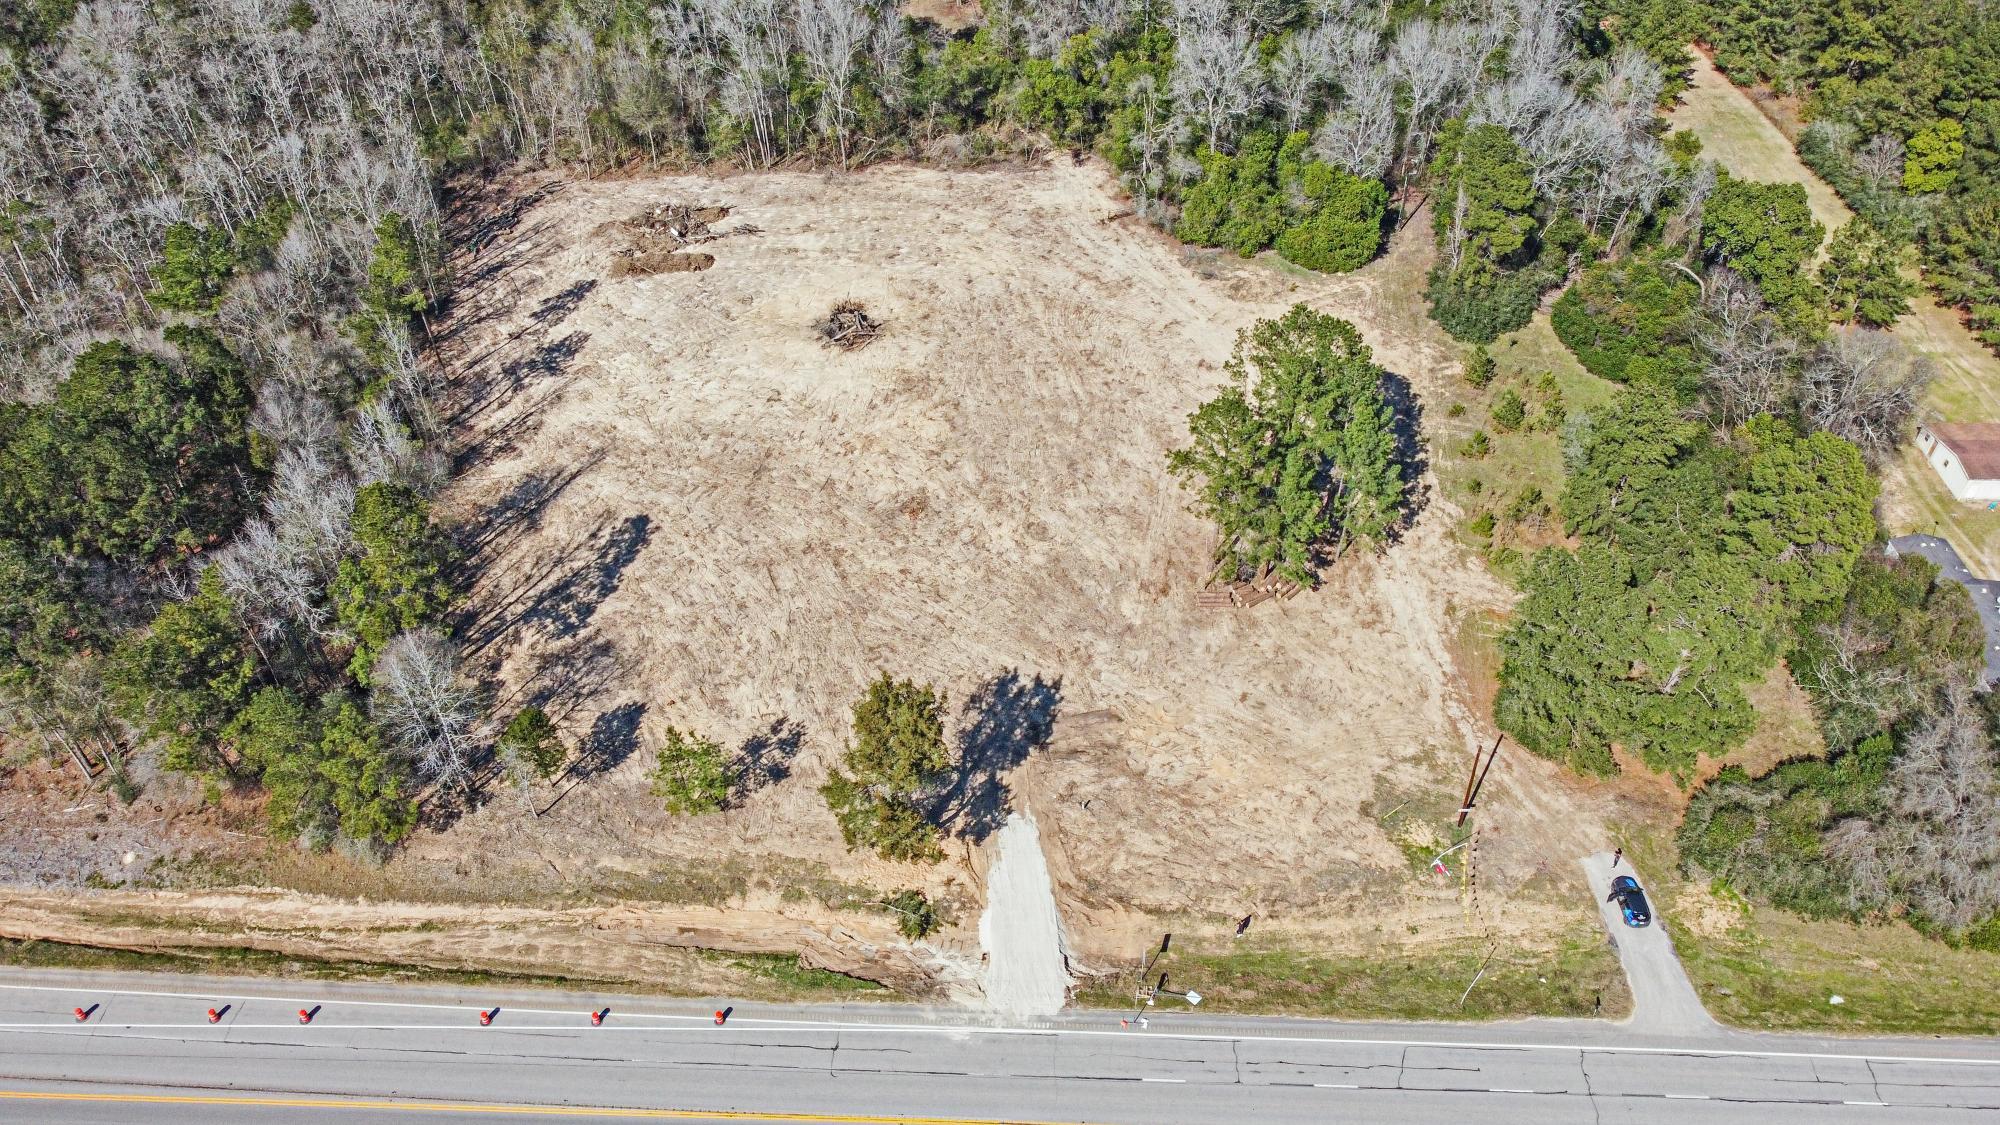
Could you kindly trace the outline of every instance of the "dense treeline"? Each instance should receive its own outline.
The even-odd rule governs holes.
[[[1763,83],[1801,98],[1809,124],[1799,139],[1799,154],[1831,183],[1900,258],[1917,247],[1927,281],[1940,299],[1963,310],[1981,340],[2000,350],[2000,11],[1980,0],[1897,0],[1867,5],[1815,0],[1771,4],[1745,0],[1603,0],[1602,15],[1610,39],[1638,47],[1671,72],[1679,69],[1683,44],[1697,39],[1712,45],[1716,64],[1739,84]]]
[[[1873,472],[1903,441],[1934,371],[1880,330],[1905,312],[1914,287],[1904,275],[1911,238],[1929,239],[1967,200],[1952,192],[1987,175],[1987,158],[1946,152],[1966,135],[1934,115],[1949,100],[1964,117],[1982,113],[1976,72],[1950,93],[1920,83],[1906,105],[1884,84],[1841,85],[1827,56],[1792,53],[1790,80],[1813,89],[1814,113],[1909,127],[1910,145],[1896,145],[1896,189],[1827,243],[1800,187],[1739,181],[1702,163],[1694,140],[1675,137],[1669,153],[1683,172],[1652,219],[1580,271],[1553,307],[1553,329],[1589,371],[1627,387],[1608,409],[1566,417],[1561,517],[1577,548],[1548,548],[1531,560],[1505,654],[1495,719],[1526,746],[1587,772],[1615,772],[1617,748],[1688,782],[1701,762],[1738,746],[1756,722],[1744,690],[1783,660],[1812,700],[1829,756],[1785,764],[1758,779],[1728,768],[1696,793],[1680,834],[1683,862],[1761,900],[1814,915],[1903,915],[1952,940],[2000,941],[2000,849],[1993,819],[2000,772],[1994,724],[1973,690],[1983,669],[1984,635],[1963,591],[1921,560],[1891,561],[1874,552]],[[1602,25],[1610,37],[1672,66],[1688,38],[1706,38],[1737,77],[1780,78],[1771,56],[1751,56],[1750,10],[1613,3]],[[1948,5],[1934,20],[1974,20],[1968,11]],[[1826,15],[1808,3],[1785,9],[1803,19]],[[1488,183],[1508,184],[1504,162]]]
[[[1970,690],[1983,668],[1984,631],[1963,587],[1940,578],[1936,567],[1921,558],[1888,559],[1872,555],[1859,563],[1846,598],[1799,618],[1789,639],[1794,673],[1815,704],[1829,752],[1827,759],[1790,762],[1755,780],[1732,766],[1697,793],[1679,834],[1686,863],[1777,904],[1815,917],[1903,911],[1936,931],[2000,949],[2000,881],[1993,878],[2000,859],[2000,780],[1993,768],[1995,716]]]

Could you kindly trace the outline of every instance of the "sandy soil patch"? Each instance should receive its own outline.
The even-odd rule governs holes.
[[[995,836],[996,854],[987,878],[987,905],[980,921],[980,941],[986,961],[982,984],[986,1005],[1005,1016],[1022,1017],[1049,1016],[1063,1008],[1072,982],[1066,967],[1061,924],[1050,875],[1033,818],[1014,814]]]

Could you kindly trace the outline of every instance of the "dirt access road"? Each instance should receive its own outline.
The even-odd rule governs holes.
[[[1597,853],[1579,861],[1585,872],[1605,928],[1616,948],[1633,994],[1633,1013],[1624,1024],[1636,1032],[1693,1037],[1712,1034],[1718,1026],[1706,1011],[1680,963],[1667,929],[1671,921],[1658,915],[1657,907],[1651,925],[1633,928],[1624,922],[1619,904],[1610,900],[1612,879],[1623,874],[1638,877],[1628,860],[1619,859],[1615,868],[1612,853]]]

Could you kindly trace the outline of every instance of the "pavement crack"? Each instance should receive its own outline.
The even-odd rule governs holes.
[[[1593,1111],[1593,1118],[1595,1125],[1602,1125],[1601,1107],[1595,1094],[1591,1077],[1588,1070],[1587,1060],[1590,1053],[1586,1050],[1579,1050],[1578,1055],[1579,1070],[1584,1082],[1586,1099]]]

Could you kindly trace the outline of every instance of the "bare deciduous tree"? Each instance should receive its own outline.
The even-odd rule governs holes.
[[[820,133],[834,135],[844,167],[848,161],[847,125],[851,114],[852,83],[856,64],[872,30],[871,17],[862,0],[796,0],[796,23],[800,54],[820,87],[818,112]]]
[[[1892,134],[1882,133],[1874,136],[1854,154],[1853,163],[1856,170],[1879,189],[1898,184],[1904,171],[1905,145],[1902,139]]]
[[[481,708],[478,694],[461,679],[457,649],[441,634],[427,629],[398,634],[385,647],[372,673],[371,709],[376,720],[417,767],[421,777],[447,790],[461,790],[471,783],[472,768],[480,740]]]
[[[1877,909],[1900,900],[1925,918],[1949,930],[1961,930],[2000,913],[2000,759],[1969,684],[1951,685],[1935,711],[1903,737],[1884,792],[1886,809],[1879,820],[1850,819],[1836,826],[1827,838],[1828,853],[1851,870],[1851,902],[1857,909]]]
[[[1271,62],[1271,84],[1276,102],[1283,114],[1284,128],[1287,133],[1297,130],[1305,119],[1323,86],[1332,78],[1334,66],[1330,43],[1331,33],[1323,27],[1313,26],[1302,30],[1286,39]]]
[[[1246,22],[1233,16],[1226,0],[1175,0],[1171,20],[1177,43],[1169,83],[1174,102],[1205,131],[1207,147],[1216,149],[1236,122],[1252,113],[1264,100],[1256,42]]]
[[[1878,463],[1891,455],[1908,436],[1911,420],[1937,370],[1931,360],[1914,354],[1887,332],[1870,329],[1838,329],[1805,363],[1799,398],[1801,412],[1812,426],[1851,440],[1873,461]]]
[[[1387,173],[1393,154],[1395,117],[1393,83],[1384,67],[1374,66],[1361,71],[1343,84],[1346,95],[1341,105],[1320,128],[1315,137],[1314,149],[1326,162],[1358,176],[1377,179]]]
[[[1764,306],[1754,287],[1729,270],[1718,268],[1707,273],[1702,311],[1695,324],[1695,339],[1704,354],[1702,409],[1720,427],[1730,429],[1759,414],[1782,414],[1788,410],[1796,390],[1799,345]]]

